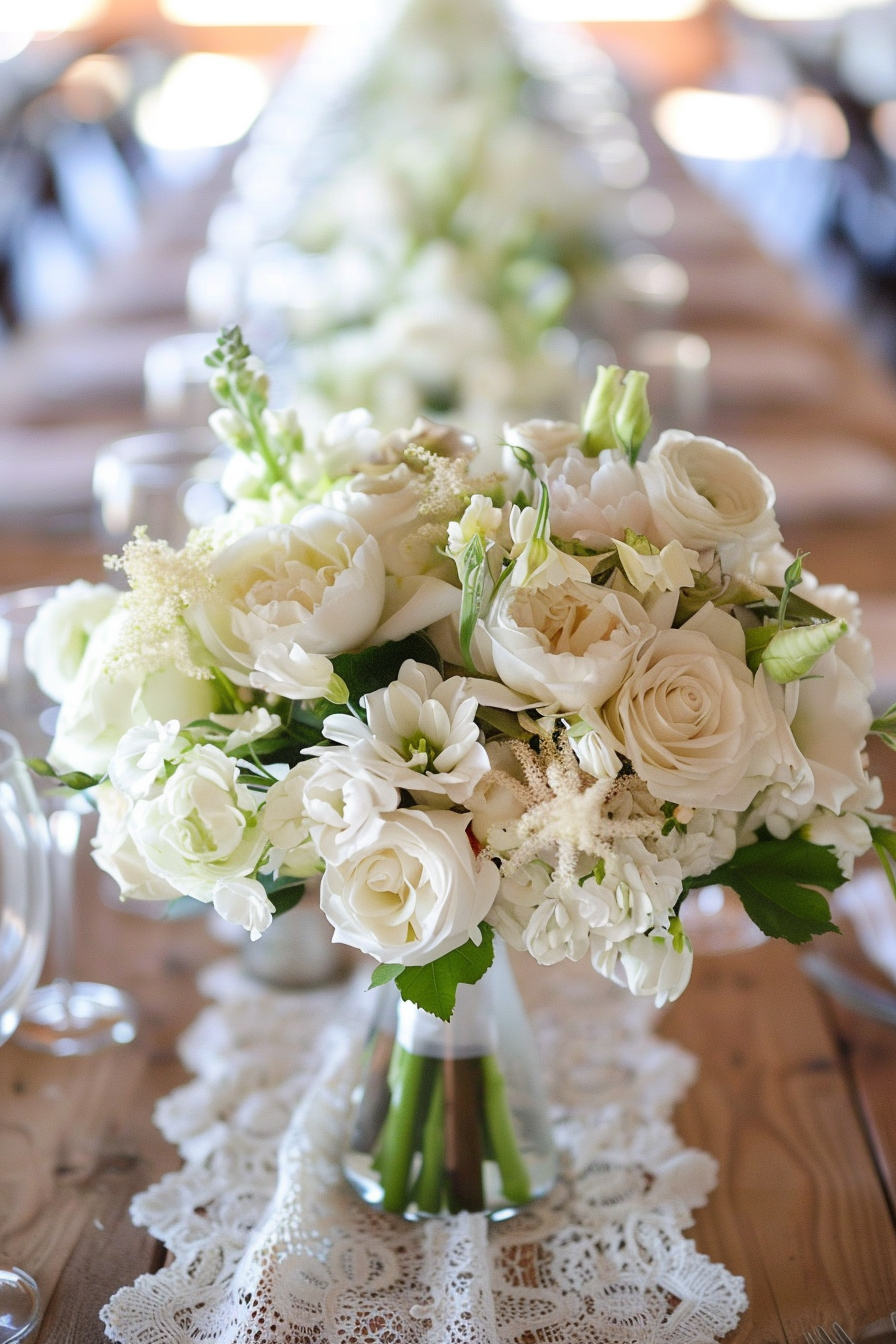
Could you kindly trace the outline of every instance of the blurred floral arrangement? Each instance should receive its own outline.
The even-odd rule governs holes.
[[[874,845],[889,868],[896,844],[863,752],[868,731],[896,736],[896,711],[872,724],[870,654],[852,592],[819,584],[781,544],[771,483],[734,447],[671,430],[639,461],[650,424],[645,375],[602,367],[581,424],[536,419],[505,429],[502,470],[481,475],[477,441],[461,429],[420,418],[408,430],[381,434],[363,409],[337,416],[318,437],[306,439],[294,410],[271,410],[267,377],[236,328],[224,332],[210,358],[217,433],[237,448],[239,498],[179,552],[141,532],[108,564],[127,573],[130,592],[80,582],[59,590],[30,628],[26,657],[43,690],[62,703],[50,757],[35,768],[93,796],[101,816],[94,857],[131,899],[198,898],[258,938],[321,872],[320,900],[335,936],[377,960],[374,983],[394,979],[403,997],[448,1020],[459,982],[475,982],[490,965],[494,932],[544,965],[588,956],[597,971],[663,1003],[683,992],[693,958],[677,912],[694,886],[727,884],[763,932],[799,943],[833,928],[826,895],[851,874],[854,860]]]
[[[291,353],[278,355],[272,375],[299,405],[306,426],[321,427],[334,412],[365,404],[384,429],[410,423],[417,414],[451,415],[491,439],[507,414],[567,413],[580,396],[573,334],[560,326],[574,305],[587,314],[607,261],[608,242],[623,206],[623,194],[608,186],[588,142],[567,111],[558,112],[559,86],[524,69],[518,35],[499,5],[420,0],[408,6],[322,133],[332,145],[322,172],[308,168],[320,145],[295,158],[280,144],[257,150],[262,162],[280,154],[295,188],[265,216],[246,201],[244,225],[256,238],[242,264],[243,302],[260,330],[281,329]],[[612,83],[604,98],[607,117],[620,119],[612,98],[622,92]],[[246,196],[255,177],[238,169],[235,180]],[[588,88],[592,121],[596,97],[593,79]]]

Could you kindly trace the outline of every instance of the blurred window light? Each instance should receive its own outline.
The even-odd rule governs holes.
[[[850,135],[847,121],[839,105],[822,90],[802,89],[795,92],[789,104],[790,118],[789,138],[790,147],[811,157],[822,159],[838,159],[843,157],[849,149]]]
[[[513,7],[525,17],[534,20],[586,22],[640,21],[672,21],[692,18],[707,9],[708,0],[513,0]]]
[[[882,102],[875,108],[871,116],[871,127],[876,140],[881,149],[889,158],[896,159],[896,99]]]
[[[676,152],[690,157],[748,161],[774,156],[783,143],[787,127],[786,111],[781,104],[767,97],[682,87],[665,94],[655,105],[653,117],[656,129],[667,145]]]
[[[730,0],[736,9],[752,18],[770,21],[814,21],[838,19],[852,11],[867,8],[877,8],[889,4],[889,0]]]
[[[0,63],[12,59],[20,54],[30,43],[36,35],[32,29],[17,29],[3,26],[0,30]]]
[[[122,106],[130,95],[132,84],[131,74],[126,60],[111,54],[94,54],[79,59],[66,69],[58,83],[58,89],[67,112],[77,121],[89,123],[103,121]]]
[[[378,8],[377,0],[252,0],[251,5],[245,0],[159,0],[160,13],[169,21],[178,25],[206,27],[259,26],[295,26],[355,22],[367,16],[374,17]]]
[[[141,140],[153,148],[163,150],[187,150],[208,149],[237,142],[246,134],[266,103],[270,90],[267,79],[254,63],[239,57],[200,52],[183,56],[171,65],[160,85],[144,93],[138,101],[135,116],[135,128]]]
[[[56,33],[68,30],[86,27],[95,22],[107,10],[108,0],[24,0],[0,0],[0,34],[21,33],[27,28],[31,33]]]

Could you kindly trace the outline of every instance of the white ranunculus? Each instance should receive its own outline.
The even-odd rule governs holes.
[[[287,861],[292,867],[296,860],[294,849],[299,843],[300,825],[305,825],[321,858],[331,863],[338,863],[351,853],[374,843],[379,830],[381,816],[397,809],[401,803],[398,788],[371,772],[359,770],[351,753],[339,748],[325,748],[316,760],[300,763],[279,783],[269,790],[264,820],[275,846],[289,850]],[[291,828],[288,822],[290,815],[295,818]]]
[[[675,949],[672,935],[668,933],[636,934],[620,947],[620,958],[629,990],[636,995],[654,995],[657,1007],[676,1000],[683,992],[689,982],[693,964],[693,952],[689,941],[685,939],[680,951]]]
[[[321,907],[335,929],[334,940],[356,947],[382,962],[410,966],[424,965],[478,937],[478,926],[491,910],[501,878],[495,863],[476,860],[467,832],[469,816],[452,812],[407,808],[382,816],[375,843],[350,854],[342,863],[327,865],[321,884]]]
[[[170,883],[151,871],[136,845],[129,827],[133,805],[132,800],[109,785],[102,785],[92,792],[98,811],[98,824],[96,834],[91,843],[94,861],[98,867],[112,877],[118,885],[123,899],[170,901],[176,900],[180,894]]]
[[[156,786],[158,776],[165,762],[173,759],[188,747],[188,742],[180,736],[181,724],[174,718],[163,724],[153,720],[149,725],[131,728],[121,738],[109,764],[108,771],[111,784],[121,793],[134,799],[147,798]]]
[[[182,893],[206,902],[211,901],[218,882],[252,875],[268,843],[258,817],[258,795],[239,781],[239,763],[211,745],[199,745],[187,753],[156,798],[135,804],[130,830],[149,867]]]
[[[126,614],[119,606],[92,634],[80,667],[63,700],[58,717],[55,736],[48,758],[57,770],[80,770],[93,775],[104,775],[123,735],[132,727],[173,719],[184,725],[205,717],[218,706],[218,693],[212,681],[194,679],[174,670],[146,675],[132,668],[109,673],[108,665],[118,642]]]
[[[217,913],[226,920],[239,925],[249,932],[251,941],[256,941],[272,923],[275,907],[268,897],[263,885],[255,879],[246,877],[232,877],[220,880],[214,886],[210,899]]]
[[[744,635],[737,620],[719,611],[705,608],[680,629],[661,630],[638,650],[627,680],[604,708],[602,716],[613,734],[616,752],[627,757],[654,797],[687,805],[740,811],[747,807],[771,776],[762,773],[772,768],[775,721],[769,700],[756,686],[744,659]]]
[[[718,550],[724,572],[752,574],[756,561],[763,551],[781,539],[774,513],[775,493],[771,482],[740,452],[715,440],[671,430],[664,433],[640,469],[652,509],[665,541],[676,539],[688,548]]]
[[[655,630],[642,606],[633,598],[590,583],[568,581],[561,585],[538,590],[512,588],[506,583],[485,618],[485,628],[491,640],[492,655],[498,675],[505,684],[547,706],[565,711],[578,711],[587,706],[598,708],[625,682],[638,650]]]
[[[210,597],[192,607],[187,615],[209,651],[214,662],[240,685],[248,685],[260,653],[273,647],[298,645],[309,654],[331,656],[362,646],[379,622],[384,600],[385,574],[377,542],[357,522],[332,510],[312,506],[299,512],[292,524],[256,529],[217,555],[211,565],[216,587]]]
[[[659,535],[638,465],[633,468],[628,462],[606,451],[596,459],[573,453],[552,463],[545,472],[551,503],[551,530],[554,535],[568,541],[577,541],[596,551],[609,550],[616,541],[623,540],[627,530],[646,537],[654,544],[659,544]]]
[[[327,493],[323,501],[325,506],[355,520],[369,533],[378,539],[387,573],[399,577],[415,575],[446,566],[429,536],[418,537],[421,520],[419,511],[425,480],[422,474],[413,470],[404,461],[394,466],[370,467]]]
[[[93,631],[110,615],[122,594],[107,584],[91,584],[81,579],[68,585],[57,588],[53,596],[42,604],[24,636],[24,660],[44,694],[61,703],[77,674]]]
[[[349,715],[330,715],[323,723],[324,736],[348,749],[358,771],[379,776],[397,789],[407,790],[420,802],[436,805],[441,797],[456,805],[465,803],[490,766],[475,719],[479,702],[468,691],[466,677],[453,677],[445,682],[435,668],[410,660],[404,661],[397,680],[365,697],[367,724]]]

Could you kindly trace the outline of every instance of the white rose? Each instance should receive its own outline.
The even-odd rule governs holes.
[[[444,682],[435,668],[408,659],[402,664],[397,681],[364,697],[367,724],[349,715],[330,715],[323,723],[324,736],[348,749],[358,771],[380,777],[397,789],[408,790],[417,801],[437,805],[439,796],[455,804],[465,803],[490,766],[475,717],[480,705],[468,691],[466,678],[456,676]]]
[[[850,800],[868,781],[862,752],[872,719],[869,696],[873,686],[871,648],[864,636],[846,634],[815,665],[810,676],[796,683],[797,707],[789,725],[796,745],[808,763],[814,783],[811,802],[834,813],[850,810]]]
[[[674,1002],[689,984],[693,963],[693,952],[689,942],[686,938],[678,951],[675,947],[672,934],[636,934],[620,947],[620,957],[629,989],[634,995],[654,995],[657,1007],[661,1007],[667,1002]]]
[[[57,770],[80,770],[93,775],[104,775],[123,735],[132,727],[175,718],[183,725],[205,717],[218,706],[218,695],[213,682],[191,678],[174,670],[146,675],[129,668],[109,674],[107,667],[117,644],[126,615],[119,606],[93,633],[78,671],[63,700],[48,758]]]
[[[487,917],[496,896],[500,877],[496,864],[475,859],[467,832],[468,816],[452,812],[403,809],[381,817],[376,843],[353,853],[340,864],[328,864],[321,883],[321,906],[335,930],[334,941],[352,945],[386,963],[421,966],[477,937],[479,923]]]
[[[94,862],[118,884],[123,899],[171,901],[178,899],[180,893],[164,879],[151,871],[137,847],[129,828],[133,805],[132,800],[108,785],[103,785],[92,792],[98,811],[98,826],[92,845]]]
[[[227,756],[213,745],[192,747],[155,799],[136,803],[130,830],[150,868],[183,894],[210,902],[218,882],[250,875],[256,868],[267,845],[267,837],[258,822],[258,795],[239,781],[239,762]]]
[[[688,548],[718,550],[724,572],[752,573],[758,555],[781,539],[774,513],[775,493],[772,484],[742,453],[713,439],[695,437],[681,431],[665,431],[641,468],[642,478],[664,541],[676,539]]]
[[[249,932],[251,941],[256,941],[272,923],[275,907],[268,897],[263,885],[255,879],[244,877],[234,877],[217,881],[209,898],[217,913],[226,920],[239,925]]]
[[[60,703],[78,672],[93,631],[110,615],[122,595],[108,584],[91,584],[81,579],[57,589],[53,596],[41,605],[24,636],[24,660],[44,694]]]
[[[600,707],[625,682],[637,651],[655,631],[645,611],[634,598],[591,583],[568,581],[560,585],[537,590],[513,588],[506,583],[485,618],[485,628],[491,640],[492,655],[498,675],[506,685],[546,705],[566,711],[578,711],[585,706]]]
[[[575,453],[552,463],[544,474],[551,500],[551,529],[554,535],[569,541],[578,541],[596,551],[608,550],[615,541],[623,539],[627,530],[646,537],[655,544],[659,541],[658,531],[638,465],[633,467],[626,461],[606,452],[595,459]]]
[[[171,760],[187,748],[188,744],[180,735],[181,724],[175,719],[163,724],[155,721],[145,726],[131,728],[121,738],[109,764],[108,770],[110,782],[121,793],[134,799],[147,798],[156,785],[158,775],[166,761]]]
[[[415,575],[437,568],[443,562],[431,540],[425,536],[421,540],[417,535],[421,522],[419,510],[425,482],[422,475],[402,461],[399,465],[380,468],[371,467],[324,495],[324,506],[356,520],[369,534],[377,536],[387,573],[399,577]]]
[[[721,808],[736,811],[745,809],[768,780],[762,772],[772,769],[776,723],[767,695],[758,689],[744,659],[744,635],[737,620],[719,611],[705,608],[680,629],[663,630],[641,648],[633,662],[630,676],[603,709],[603,718],[613,734],[617,752],[628,757],[654,797],[696,807]]]
[[[298,645],[308,654],[331,656],[362,646],[379,622],[384,600],[385,574],[377,542],[357,522],[331,510],[313,506],[301,511],[292,524],[258,529],[222,551],[211,564],[216,587],[211,597],[193,606],[187,614],[215,661],[236,683],[247,686],[261,652],[272,647]]]

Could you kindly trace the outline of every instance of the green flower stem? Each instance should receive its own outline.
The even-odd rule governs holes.
[[[507,1101],[504,1079],[493,1056],[486,1056],[482,1060],[485,1123],[500,1172],[505,1197],[513,1203],[523,1203],[531,1200],[531,1185],[528,1171],[519,1150]]]
[[[414,1150],[414,1141],[420,1090],[426,1061],[424,1057],[410,1053],[397,1044],[393,1055],[394,1073],[390,1070],[394,1082],[389,1110],[382,1135],[378,1159],[384,1194],[383,1209],[401,1214],[407,1208],[409,1179]]]
[[[444,1169],[444,1083],[441,1065],[437,1062],[430,1102],[422,1137],[422,1163],[417,1184],[416,1201],[420,1212],[435,1214],[441,1212]]]
[[[255,433],[257,450],[264,461],[273,483],[279,482],[289,486],[290,482],[282,463],[272,449],[268,440],[266,431],[260,414],[256,407],[247,407],[250,422]]]

